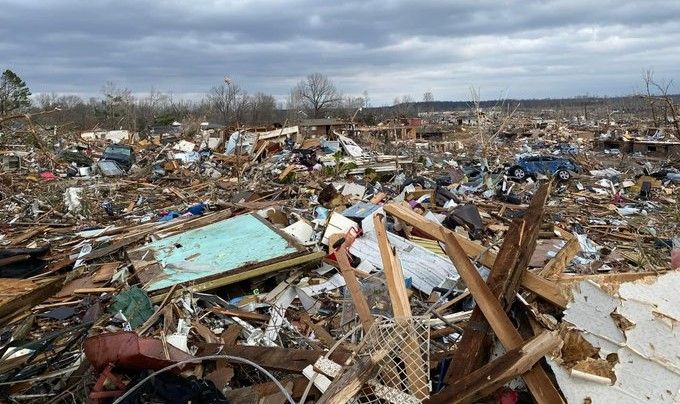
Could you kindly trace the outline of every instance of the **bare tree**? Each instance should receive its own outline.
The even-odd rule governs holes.
[[[369,94],[367,90],[364,90],[362,93],[362,97],[364,102],[363,107],[366,108],[370,107],[370,101]]]
[[[647,95],[645,96],[653,111],[655,103],[661,104],[664,107],[663,112],[663,117],[664,123],[670,122],[673,124],[675,137],[680,138],[680,117],[678,114],[679,107],[676,105],[672,96],[669,92],[673,82],[672,80],[663,80],[659,82],[654,79],[653,70],[647,70],[643,76],[643,80],[645,81]],[[656,118],[656,114],[653,112],[655,125],[658,125]]]
[[[217,112],[222,120],[226,123],[229,121],[232,113],[233,101],[236,94],[239,90],[238,86],[234,86],[222,84],[221,85],[213,87],[207,95],[207,99],[212,109]]]
[[[152,87],[147,96],[139,99],[136,105],[137,112],[137,127],[143,129],[156,124],[170,124],[174,119],[173,114],[169,110],[169,96],[164,94],[156,89]]]
[[[433,102],[434,100],[434,98],[432,92],[428,91],[423,94],[423,101],[426,102]]]
[[[251,97],[250,105],[251,109],[251,113],[249,118],[250,122],[257,124],[266,124],[271,123],[275,120],[276,106],[276,99],[271,95],[263,93],[257,93]]]
[[[287,114],[286,119],[290,122],[294,122],[298,121],[303,118],[308,118],[309,116],[307,112],[303,111],[304,108],[303,103],[297,88],[292,88],[286,100],[285,107]]]
[[[411,115],[412,113],[414,101],[410,95],[404,95],[401,97],[395,97],[393,104],[393,108],[394,114],[398,117],[405,117]]]
[[[242,122],[250,100],[246,92],[233,82],[229,82],[212,88],[207,97],[212,110],[216,111],[224,123],[237,126]]]
[[[134,105],[135,99],[130,89],[118,87],[114,82],[107,82],[102,89],[104,97],[101,101],[98,111],[98,115],[102,117],[108,128],[113,129],[121,128],[134,129],[135,121],[135,110]]]
[[[645,84],[645,89],[646,93],[643,97],[646,99],[649,105],[653,121],[655,126],[659,126],[658,125],[656,110],[656,100],[653,94],[652,84],[654,79],[653,78],[653,69],[647,69],[643,74],[643,80]]]
[[[324,113],[331,108],[337,107],[342,98],[339,92],[331,80],[326,76],[320,73],[314,73],[307,76],[304,80],[300,81],[294,89],[296,99],[308,112],[308,114],[315,118],[323,117]]]
[[[483,164],[488,169],[488,158],[491,146],[500,134],[504,131],[520,105],[518,103],[511,111],[502,93],[493,107],[484,112],[481,106],[481,97],[479,88],[471,87],[472,112],[476,117],[479,153]]]

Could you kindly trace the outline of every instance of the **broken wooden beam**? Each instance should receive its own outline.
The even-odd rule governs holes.
[[[537,275],[526,271],[520,280],[521,286],[534,293],[545,300],[554,304],[561,308],[566,307],[567,300],[563,295],[560,287],[556,283],[545,281]],[[441,229],[438,229],[438,224],[429,220],[424,217],[417,214],[408,208],[393,203],[385,205],[385,211],[391,215],[402,221],[408,222],[413,226],[424,232],[429,236],[437,240],[441,241]],[[487,248],[460,235],[453,233],[468,257],[478,262],[488,268],[492,268],[498,256]]]
[[[317,359],[326,353],[320,350],[300,349],[273,347],[235,345],[229,346],[225,345],[222,350],[222,354],[241,357],[252,361],[267,369],[296,373],[301,373],[306,366],[314,364]],[[345,363],[350,355],[346,352],[341,350],[337,350],[331,355],[331,359],[339,363]]]
[[[376,376],[379,370],[378,364],[382,361],[387,354],[387,349],[381,349],[370,356],[360,357],[355,364],[347,368],[329,385],[327,389],[317,402],[317,404],[344,404],[357,394],[366,382]]]
[[[549,262],[541,269],[536,273],[546,278],[550,278],[561,274],[569,263],[580,251],[580,244],[578,238],[574,237],[565,242],[565,244]]]
[[[381,256],[389,296],[395,320],[412,318],[412,314],[409,300],[405,285],[404,275],[399,261],[395,255],[387,237],[382,215],[376,214],[373,218],[375,232]],[[428,388],[426,370],[421,365],[420,348],[416,337],[412,334],[405,337],[405,345],[402,350],[403,358],[405,363],[407,380],[411,394],[420,399],[427,397]]]
[[[367,301],[361,289],[361,286],[356,277],[356,275],[349,261],[347,250],[346,241],[335,252],[335,256],[339,266],[341,274],[345,281],[346,285],[360,321],[365,332],[368,332],[374,321]]]
[[[427,228],[427,233],[445,243],[445,251],[453,263],[494,332],[507,350],[514,349],[520,347],[524,341],[506,314],[498,299],[488,287],[458,241],[455,233],[411,211],[397,205],[389,204],[384,208],[388,213],[399,212],[397,218],[424,231],[420,226]],[[535,400],[540,403],[560,403],[564,402],[557,390],[541,367],[537,366],[532,369],[523,376]]]
[[[501,356],[455,382],[443,393],[435,396],[430,402],[463,403],[474,402],[491,394],[497,389],[510,380],[530,370],[542,357],[558,348],[561,344],[561,340],[556,332],[544,332],[526,342],[523,346],[510,350]]]

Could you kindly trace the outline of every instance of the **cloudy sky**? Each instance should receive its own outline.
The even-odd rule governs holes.
[[[422,0],[418,1],[366,0],[353,1],[123,0],[0,0],[0,69],[10,68],[26,80],[34,93],[53,92],[96,95],[107,80],[141,93],[156,89],[195,98],[221,82],[226,74],[250,92],[262,91],[283,97],[302,76],[319,71],[331,77],[345,94],[359,95],[366,90],[373,105],[390,104],[395,96],[410,95],[419,101],[425,91],[431,91],[438,100],[468,100],[470,86],[481,87],[482,98],[493,98],[503,92],[514,98],[531,98],[628,94],[639,88],[643,69],[653,67],[657,77],[680,80],[680,1],[637,0],[481,1]]]

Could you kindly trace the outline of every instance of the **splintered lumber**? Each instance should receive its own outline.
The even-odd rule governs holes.
[[[540,230],[545,204],[549,196],[552,183],[548,182],[541,185],[533,197],[529,206],[523,219],[523,235],[521,238],[520,251],[502,287],[502,294],[500,298],[507,310],[514,300],[522,277],[535,250],[538,237]]]
[[[567,306],[568,302],[567,298],[559,286],[559,285],[536,274],[528,271],[525,271],[522,275],[521,282],[523,287],[528,290],[559,308],[564,310]]]
[[[507,350],[511,350],[520,347],[524,342],[520,334],[515,328],[497,299],[488,287],[453,236],[445,235],[446,251],[472,295],[475,301],[498,338]],[[523,377],[536,402],[549,404],[565,402],[543,369],[539,364],[526,372]]]
[[[15,245],[13,246],[19,245],[39,234],[44,232],[49,228],[46,226],[39,226],[24,232],[16,237],[10,239],[10,245]]]
[[[412,315],[409,300],[405,286],[405,280],[399,263],[394,254],[391,246],[387,237],[383,221],[381,215],[374,215],[373,217],[376,235],[383,265],[389,295],[393,311],[395,317],[411,317]]]
[[[450,383],[468,374],[483,365],[486,360],[492,342],[490,333],[491,329],[483,313],[477,305],[473,310],[470,320],[463,330],[463,335],[453,356],[447,375],[447,382]],[[514,270],[515,263],[518,257],[524,234],[524,218],[512,223],[506,235],[498,255],[487,280],[487,285],[497,299],[503,294],[502,290],[510,272]],[[507,310],[507,306],[501,301],[501,305]]]
[[[317,402],[317,404],[344,404],[357,394],[366,382],[376,376],[379,370],[378,365],[387,354],[387,349],[382,349],[367,357],[360,357],[353,366],[349,367],[336,378],[329,386]]]
[[[20,310],[24,310],[28,308],[44,301],[58,292],[64,285],[65,275],[39,280],[0,278],[1,291],[0,296],[0,319],[6,318]]]
[[[300,321],[309,327],[314,331],[314,334],[319,340],[326,348],[330,348],[334,346],[337,342],[335,338],[321,325],[313,322],[311,318],[307,312],[302,312],[300,317]],[[358,347],[348,342],[344,341],[339,345],[349,351],[356,351]]]
[[[565,244],[558,252],[538,273],[543,277],[550,278],[561,274],[569,263],[576,255],[580,250],[580,244],[578,238],[574,237],[565,242]]]
[[[346,241],[335,253],[336,258],[339,266],[341,274],[345,280],[348,289],[350,293],[351,298],[356,310],[365,332],[368,331],[373,323],[374,319],[370,312],[370,309],[365,296],[364,296],[354,271],[350,264],[347,254]]]
[[[320,350],[281,348],[277,347],[251,346],[236,345],[230,346],[224,345],[222,352],[223,354],[241,357],[257,363],[264,368],[272,370],[298,373],[302,373],[303,369],[309,365],[314,364],[317,359],[326,353]],[[349,356],[345,351],[337,350],[331,355],[331,359],[339,363],[345,363]]]
[[[376,236],[380,252],[390,300],[395,318],[411,318],[412,314],[402,269],[398,260],[395,255],[387,237],[382,215],[376,214],[373,217]],[[410,389],[412,394],[418,398],[425,398],[425,392],[429,390],[425,385],[427,378],[425,371],[419,364],[419,358],[417,356],[420,350],[417,339],[412,334],[406,338],[406,343],[403,351],[406,368],[406,374]]]
[[[473,402],[489,395],[508,381],[530,370],[542,357],[558,348],[561,344],[561,340],[556,332],[544,332],[530,340],[520,347],[511,350],[489,363],[453,383],[446,391],[436,396],[437,402],[456,403]]]
[[[549,194],[550,183],[541,186],[532,201],[524,217],[513,220],[503,242],[487,280],[488,286],[505,311],[509,309],[513,301],[519,281],[534,251],[540,227],[544,204]],[[483,365],[488,357],[492,342],[489,325],[479,307],[475,307],[468,325],[464,329],[462,338],[452,359],[452,364],[448,371],[447,378],[449,383],[468,374]]]
[[[279,181],[283,181],[288,175],[289,174],[295,169],[295,165],[293,164],[289,164],[280,174],[278,178]]]
[[[375,379],[371,379],[366,382],[366,386],[369,386],[374,395],[391,403],[398,404],[416,404],[423,401],[392,387],[385,386]],[[313,370],[317,376],[315,377],[326,376],[333,378],[338,377],[342,371],[342,366],[321,356],[313,366]],[[302,374],[309,375],[308,379],[315,375],[308,370],[309,366]],[[327,389],[327,385],[322,391],[321,387],[319,390],[323,392]],[[314,379],[315,386],[319,387]],[[321,382],[323,388],[324,382]]]
[[[476,303],[498,338],[507,350],[515,349],[523,345],[524,341],[505,312],[498,299],[486,284],[458,241],[454,233],[440,225],[432,222],[413,212],[398,206],[390,204],[384,209],[390,214],[394,211],[399,212],[399,219],[426,232],[445,243],[445,251],[451,260],[470,291]],[[523,377],[535,400],[540,403],[562,403],[563,399],[557,391],[545,372],[540,366],[536,366],[526,373]],[[427,227],[427,231],[419,226]]]
[[[384,206],[386,212],[391,215],[402,221],[407,222],[438,241],[442,241],[442,230],[449,231],[424,217],[417,214],[410,209],[393,203]],[[522,281],[522,286],[538,295],[548,301],[554,303],[555,297],[561,295],[561,290],[557,284],[551,282],[547,283],[542,281],[539,276],[533,273],[525,271]],[[456,238],[467,255],[467,256],[488,268],[493,268],[495,261],[497,257],[495,253],[488,251],[485,247],[470,240],[460,235],[454,233]],[[539,283],[542,284],[540,288],[531,289]],[[557,305],[561,308],[566,307],[566,302],[562,305]],[[565,301],[561,299],[557,302]]]

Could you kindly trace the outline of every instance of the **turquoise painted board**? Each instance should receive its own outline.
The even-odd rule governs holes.
[[[148,284],[145,289],[150,292],[160,290],[179,283],[190,282],[218,274],[222,274],[240,267],[281,257],[300,251],[273,228],[251,214],[245,214],[152,242],[141,248],[153,253],[155,258],[163,267],[163,274]]]

